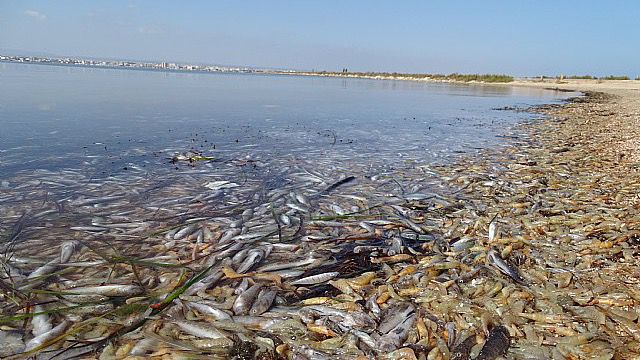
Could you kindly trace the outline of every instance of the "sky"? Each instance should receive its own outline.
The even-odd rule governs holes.
[[[286,68],[305,70],[395,71],[417,73],[506,73],[519,76],[587,74],[597,75],[622,74],[634,77],[640,75],[640,1],[506,0],[379,1],[375,0],[329,0],[159,1],[126,0],[98,1],[20,1],[0,0],[0,52],[50,55]]]

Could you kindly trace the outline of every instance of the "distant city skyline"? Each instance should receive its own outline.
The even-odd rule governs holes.
[[[338,71],[347,68],[351,71],[371,71],[433,73],[507,73],[519,76],[589,74],[599,76],[613,74],[640,76],[637,20],[640,16],[640,3],[633,1],[522,1],[516,2],[489,0],[480,2],[458,1],[354,1],[344,2],[264,1],[250,0],[242,2],[202,1],[177,2],[132,0],[103,2],[83,1],[0,1],[0,53],[9,51],[17,55],[34,54],[75,57],[246,66],[251,67]]]

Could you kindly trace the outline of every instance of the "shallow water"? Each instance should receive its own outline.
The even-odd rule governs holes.
[[[195,149],[222,161],[247,157],[268,162],[282,156],[298,156],[321,159],[333,156],[374,160],[383,154],[394,161],[410,158],[425,162],[442,161],[453,154],[473,152],[480,148],[499,144],[501,140],[496,136],[518,121],[530,118],[528,114],[491,110],[506,106],[524,106],[557,101],[568,94],[536,89],[523,89],[495,86],[474,86],[374,80],[230,74],[173,73],[0,63],[0,177],[9,177],[17,171],[39,169],[58,170],[66,168],[81,169],[95,176],[113,175],[137,166],[151,172],[171,170],[168,160],[174,153]]]

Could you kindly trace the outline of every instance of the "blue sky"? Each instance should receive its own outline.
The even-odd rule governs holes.
[[[333,70],[346,67],[351,70],[443,73],[456,72],[503,72],[517,75],[560,74],[615,74],[640,75],[640,1],[543,0],[535,1],[460,1],[456,0],[440,1],[303,1],[255,0],[233,1],[18,1],[0,0],[0,49],[61,55],[158,60],[185,62]]]

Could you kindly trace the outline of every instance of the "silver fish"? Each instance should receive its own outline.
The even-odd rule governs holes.
[[[238,295],[242,293],[247,290],[249,286],[249,281],[246,277],[242,279],[239,285],[235,288],[234,293],[234,294]]]
[[[491,243],[497,239],[498,235],[497,217],[493,217],[495,218],[490,222],[488,236],[490,244]]]
[[[101,285],[103,286],[82,287],[67,289],[66,291],[70,293],[84,295],[84,294],[95,295],[101,295],[113,297],[124,296],[133,296],[142,294],[144,290],[140,287],[135,285]]]
[[[400,303],[394,306],[387,308],[379,325],[377,329],[381,334],[387,333],[407,319],[408,316],[415,311],[415,307],[410,303]]]
[[[210,316],[216,320],[232,320],[232,317],[228,313],[213,306],[211,306],[205,303],[195,302],[187,302],[187,306],[195,310],[204,315]]]
[[[198,293],[199,291],[207,289],[222,278],[224,274],[219,270],[217,270],[208,275],[187,289],[184,294],[188,296]]]
[[[387,333],[380,337],[378,345],[378,350],[385,352],[389,352],[394,350],[401,346],[406,339],[410,330],[414,325],[417,317],[415,313],[414,313],[396,326]]]
[[[219,244],[224,244],[232,240],[232,238],[233,238],[241,233],[241,229],[230,229],[226,231],[218,241]]]
[[[25,352],[32,350],[40,346],[50,340],[62,334],[70,324],[70,321],[65,320],[53,328],[49,331],[36,337],[35,337],[28,342],[25,347]]]
[[[308,213],[309,211],[308,209],[304,207],[294,203],[287,203],[286,205],[290,208],[304,213]]]
[[[292,282],[291,285],[312,285],[322,283],[330,280],[334,278],[340,274],[339,272],[326,272],[328,273],[323,273],[302,278]]]
[[[244,210],[241,216],[242,216],[243,221],[247,222],[248,221],[253,217],[254,213],[252,209],[248,209]]]
[[[41,305],[36,305],[33,310],[34,314],[43,313],[38,315],[33,316],[31,320],[32,329],[32,333],[35,338],[50,331],[53,327],[50,320],[49,315],[45,313],[45,308]]]
[[[281,214],[279,218],[280,223],[281,223],[286,226],[290,226],[291,224],[291,218],[285,214]]]
[[[262,287],[262,284],[255,284],[238,296],[234,301],[232,309],[236,315],[246,315],[249,311],[252,305],[259,293]]]
[[[226,338],[225,334],[216,328],[202,323],[184,320],[173,320],[172,323],[177,325],[180,329],[189,334],[200,338],[217,339]]]
[[[275,299],[277,292],[274,288],[268,288],[262,290],[253,304],[249,312],[250,315],[255,316],[260,315],[265,312],[270,308],[272,304]]]
[[[295,193],[295,197],[296,199],[300,204],[309,205],[309,203],[307,199],[303,194],[299,193]]]
[[[262,266],[256,270],[262,272],[267,272],[280,270],[289,269],[295,267],[300,267],[311,264],[317,260],[311,257],[306,259],[294,262],[279,263],[275,263],[267,265]]]
[[[130,351],[129,354],[131,356],[145,356],[149,352],[153,351],[158,341],[157,339],[149,337],[145,337],[138,341]]]
[[[524,280],[519,273],[517,269],[508,264],[505,260],[502,259],[499,253],[496,248],[491,248],[487,255],[487,262],[491,265],[498,269],[499,271],[508,276],[512,279],[517,283],[521,285],[526,285]]]
[[[255,265],[259,263],[264,258],[265,252],[260,249],[255,249],[250,251],[246,258],[244,260],[238,267],[237,272],[241,274],[249,270]]]
[[[179,240],[191,234],[196,231],[198,225],[196,224],[191,224],[187,226],[178,231],[173,237],[174,240]]]
[[[60,248],[61,248],[60,259],[60,263],[66,263],[68,262],[70,258],[76,250],[78,248],[81,246],[81,243],[77,241],[71,240],[73,241],[67,241],[62,244]]]

